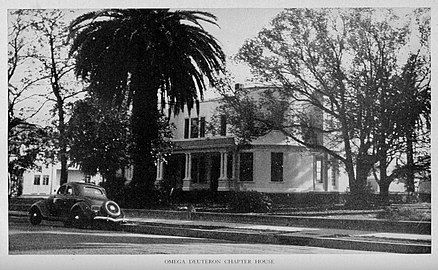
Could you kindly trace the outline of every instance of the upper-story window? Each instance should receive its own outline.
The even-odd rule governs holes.
[[[43,175],[43,178],[42,185],[48,185],[49,183],[49,175]]]
[[[40,181],[41,177],[40,175],[35,175],[34,178],[34,185],[40,185]]]
[[[220,118],[220,136],[226,136],[227,120],[225,115],[221,115]]]
[[[206,127],[205,117],[201,117],[197,118],[186,118],[185,120],[184,133],[184,138],[196,138],[205,137],[205,125]]]

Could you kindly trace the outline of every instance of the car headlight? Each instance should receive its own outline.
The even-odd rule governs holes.
[[[92,205],[91,208],[92,211],[96,213],[98,213],[100,209],[100,205]]]

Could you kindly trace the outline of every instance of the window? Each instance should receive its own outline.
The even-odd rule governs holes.
[[[34,185],[40,185],[40,180],[41,176],[39,175],[35,175],[34,178]]]
[[[42,185],[48,185],[49,183],[49,175],[43,175],[43,178]]]
[[[190,120],[187,118],[185,120],[184,134],[184,138],[187,138],[185,139],[189,138],[189,126],[190,128],[189,123]]]
[[[206,124],[205,117],[201,117],[200,120],[200,131],[199,136],[201,137],[205,137],[205,126]]]
[[[240,171],[239,175],[240,181],[253,181],[253,153],[241,153],[240,156]]]
[[[318,183],[323,183],[323,176],[322,161],[323,163],[322,157],[316,157],[315,167],[315,171],[316,181]]]
[[[200,117],[202,118],[186,118],[185,120],[184,133],[184,137],[185,139],[192,138],[205,137],[205,128],[206,124],[205,117]]]
[[[206,169],[205,158],[203,155],[199,155],[193,154],[192,157],[192,161],[191,176],[194,183],[205,183],[206,181],[206,174],[207,170]]]
[[[70,186],[68,186],[66,192],[67,195],[73,195],[73,188]]]
[[[221,115],[220,118],[220,136],[226,136],[226,126],[227,120],[226,122],[226,117],[225,115]]]
[[[283,153],[279,152],[278,153],[274,152],[272,152],[271,155],[271,181],[275,182],[279,182],[283,181]]]
[[[339,164],[337,160],[336,159],[332,159],[332,179],[331,177],[332,186],[337,186],[337,182],[336,180],[339,169]]]
[[[105,195],[101,189],[96,188],[92,187],[87,187],[87,186],[83,188],[83,195],[93,197],[105,197]]]
[[[68,187],[64,186],[61,186],[58,190],[57,194],[65,194],[66,188]]]
[[[192,118],[191,121],[191,125],[190,138],[197,138],[199,133],[199,119],[197,118]]]

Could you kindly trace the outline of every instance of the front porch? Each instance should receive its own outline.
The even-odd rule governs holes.
[[[204,189],[209,189],[213,191],[224,191],[235,190],[237,181],[236,176],[237,160],[238,158],[234,139],[230,137],[222,137],[218,138],[186,140],[176,141],[177,150],[166,162],[158,161],[157,166],[157,171],[156,184],[158,184],[166,179],[172,187],[179,188],[185,191]]]

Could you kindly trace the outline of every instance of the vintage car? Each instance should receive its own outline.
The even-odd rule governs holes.
[[[78,182],[70,182],[60,186],[56,194],[49,196],[47,199],[38,201],[32,205],[29,211],[29,215],[30,223],[34,225],[40,224],[42,220],[52,220],[63,221],[65,226],[72,226],[78,228],[83,228],[93,224],[96,221],[106,221],[107,223],[118,224],[125,222],[124,214],[117,203],[108,199],[104,188],[93,184]]]

